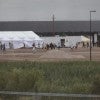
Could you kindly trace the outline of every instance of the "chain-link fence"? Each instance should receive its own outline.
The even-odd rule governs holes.
[[[93,95],[79,94],[67,94],[53,93],[39,93],[25,92],[18,92],[4,91],[0,91],[0,100],[100,100],[100,95]]]

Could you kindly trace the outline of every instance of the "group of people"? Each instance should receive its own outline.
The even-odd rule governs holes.
[[[83,48],[87,47],[88,49],[89,45],[89,42],[85,43],[84,41],[82,46]]]
[[[55,44],[51,42],[52,43],[43,44],[42,49],[50,50],[51,48],[51,50],[56,48],[57,47],[56,44]],[[34,42],[32,45],[33,48],[32,49],[33,52],[35,52],[37,47],[36,46]]]
[[[1,42],[0,43],[0,51],[2,52],[6,51],[6,44]],[[13,49],[13,45],[10,41],[9,43],[9,48],[12,49]]]
[[[49,50],[50,49],[55,49],[57,46],[53,43],[49,43],[51,44],[46,44],[45,49]]]
[[[72,51],[75,47],[76,50],[80,44],[82,44],[82,48],[88,48],[89,46],[89,42],[77,42],[76,45],[71,45],[70,47]]]

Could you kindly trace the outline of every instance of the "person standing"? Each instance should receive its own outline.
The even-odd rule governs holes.
[[[2,46],[2,51],[5,52],[6,51],[5,42]]]
[[[0,50],[2,50],[2,43],[0,41]]]
[[[34,54],[35,52],[35,48],[36,50],[35,44],[34,42],[32,46],[33,46],[32,50]]]

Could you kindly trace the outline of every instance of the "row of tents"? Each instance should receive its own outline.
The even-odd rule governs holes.
[[[51,37],[40,37],[35,33],[32,31],[0,31],[0,45],[3,44],[5,44],[6,49],[7,48],[11,48],[11,47],[15,49],[23,47],[27,47],[28,48],[33,46],[34,43],[36,47],[41,48],[45,45],[48,44],[52,43],[51,42],[58,46],[59,46],[59,43],[61,47],[62,43],[62,39],[64,43],[64,44],[66,47],[70,47],[72,44],[75,45],[76,45],[77,42],[90,42],[90,39],[86,37],[82,36],[67,36],[63,37],[57,36],[53,37],[55,36]]]

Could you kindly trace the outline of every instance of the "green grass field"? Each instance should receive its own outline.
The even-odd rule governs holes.
[[[23,62],[0,62],[0,90],[14,91],[23,91],[40,92],[44,92],[63,93],[84,93],[88,94],[93,93],[100,93],[100,62],[79,61],[70,61],[64,62],[66,61],[58,62],[29,62],[25,61]]]

